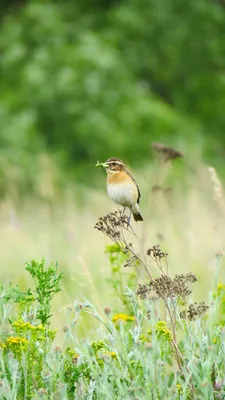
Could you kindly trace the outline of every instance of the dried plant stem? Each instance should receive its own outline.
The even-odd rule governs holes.
[[[220,179],[215,168],[211,166],[207,168],[210,175],[211,180],[213,185],[213,190],[214,198],[215,200],[224,212],[225,212],[225,199],[223,189],[223,187]]]

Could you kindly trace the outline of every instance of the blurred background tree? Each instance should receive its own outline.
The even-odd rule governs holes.
[[[116,0],[40,1],[34,0],[17,2],[4,0],[2,4],[0,27],[0,70],[1,82],[0,115],[0,188],[3,195],[9,182],[23,190],[35,191],[37,174],[42,167],[43,153],[49,154],[52,162],[59,171],[66,172],[66,176],[85,183],[94,172],[85,165],[94,165],[98,159],[103,160],[113,155],[123,158],[135,167],[149,162],[150,152],[149,145],[151,141],[159,141],[185,148],[185,143],[201,146],[204,156],[219,167],[225,156],[225,39],[225,7],[222,0],[199,0],[195,3],[184,0]]]

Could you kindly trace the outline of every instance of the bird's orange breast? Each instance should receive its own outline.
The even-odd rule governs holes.
[[[107,177],[107,183],[110,184],[118,184],[127,182],[131,181],[131,178],[124,172],[113,172],[109,171]]]

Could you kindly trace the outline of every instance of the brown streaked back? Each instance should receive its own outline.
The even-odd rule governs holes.
[[[126,170],[127,173],[131,179],[132,179],[136,186],[138,191],[138,197],[137,202],[139,205],[140,201],[141,195],[139,187],[136,181],[133,176],[130,172]]]

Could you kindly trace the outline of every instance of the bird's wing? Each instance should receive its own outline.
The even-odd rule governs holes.
[[[137,202],[139,204],[141,196],[140,190],[138,185],[135,179],[132,174],[128,171],[126,171],[128,175],[132,180],[135,184],[137,188],[138,193],[138,197]]]

